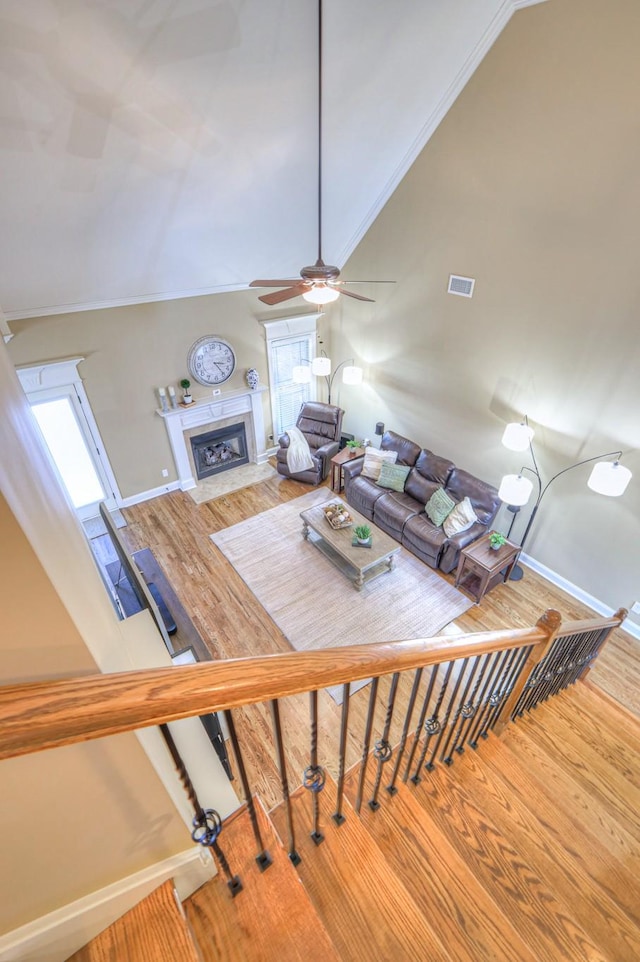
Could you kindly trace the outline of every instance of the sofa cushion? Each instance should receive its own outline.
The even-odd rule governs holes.
[[[401,544],[432,567],[437,568],[446,538],[442,527],[435,527],[424,512],[420,513],[407,520],[403,528]]]
[[[456,534],[466,530],[478,520],[472,505],[468,497],[465,497],[451,512],[443,522],[443,529],[445,534],[448,538],[452,537]]]
[[[446,491],[454,501],[459,502],[466,496],[470,500],[479,522],[488,526],[494,519],[501,504],[497,489],[463,470],[458,468],[454,468],[447,482]]]
[[[387,492],[375,501],[373,522],[400,542],[403,528],[407,520],[421,511],[421,505],[403,493]]]
[[[426,514],[431,522],[437,527],[441,526],[444,521],[455,507],[456,503],[444,489],[439,487],[432,495],[425,507]]]
[[[399,492],[403,492],[405,487],[405,482],[411,469],[408,465],[400,465],[395,463],[383,462],[377,482],[378,486]]]
[[[392,431],[388,431],[382,436],[380,450],[393,450],[397,452],[397,463],[413,466],[416,462],[419,456],[421,449],[416,443]]]
[[[439,456],[428,450],[423,449],[420,453],[415,465],[416,471],[429,480],[438,482],[441,486],[446,487],[448,479],[455,466],[450,460]]]
[[[395,463],[397,459],[398,455],[397,451],[383,451],[373,447],[367,447],[365,450],[364,460],[361,475],[377,482],[382,465],[385,462]]]
[[[351,478],[345,489],[345,493],[349,504],[369,520],[373,520],[374,505],[381,496],[385,494],[385,489],[378,486],[371,479],[362,477],[362,474]]]

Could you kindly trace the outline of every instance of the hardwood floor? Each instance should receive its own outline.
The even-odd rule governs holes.
[[[631,962],[640,956],[638,892],[640,826],[638,819],[640,728],[637,724],[639,671],[636,642],[624,631],[616,631],[586,682],[542,705],[448,767],[440,764],[416,786],[401,783],[395,797],[382,792],[380,809],[374,813],[364,801],[359,818],[351,810],[357,791],[357,768],[346,775],[345,824],[338,828],[330,817],[336,805],[335,760],[341,711],[327,692],[319,692],[319,761],[328,771],[326,790],[320,795],[322,846],[312,843],[310,793],[295,789],[308,760],[309,708],[306,695],[280,700],[299,864],[295,870],[278,844],[288,833],[272,746],[271,721],[266,705],[233,711],[264,838],[276,864],[262,875],[254,862],[255,846],[246,811],[240,811],[226,826],[223,847],[246,888],[233,902],[220,875],[187,900],[187,911],[203,960],[332,959],[355,962],[373,959],[549,962]],[[173,493],[124,511],[129,526],[120,531],[132,551],[149,546],[216,659],[290,650],[285,638],[209,538],[210,533],[307,492],[310,488],[278,477],[197,507],[187,494]],[[522,581],[499,586],[455,622],[465,631],[530,626],[551,606],[567,620],[591,617],[594,613],[528,569]],[[369,686],[351,697],[347,767],[359,762]],[[373,738],[381,731],[389,679],[381,679]],[[402,719],[412,678],[402,678],[396,715]],[[375,766],[369,764],[364,799],[370,797]],[[392,745],[398,741],[399,721],[389,734]]]
[[[120,532],[130,549],[150,548],[215,659],[225,659],[292,650],[290,644],[208,536],[212,533],[310,491],[309,486],[279,476],[197,506],[187,493],[173,492],[122,511],[128,523]],[[593,617],[593,612],[527,568],[524,579],[499,586],[455,622],[464,632],[532,626],[548,607],[557,608],[565,620]],[[253,791],[261,795],[268,810],[281,799],[279,776],[269,748],[271,741],[271,721],[266,706],[257,706],[234,714],[249,771]],[[621,630],[614,633],[589,679],[640,716],[638,642]],[[287,734],[287,760],[292,787],[296,786],[308,761],[309,710],[306,695],[281,700],[282,725]],[[319,749],[330,775],[337,777],[335,758],[341,710],[326,692],[320,692]],[[349,767],[360,758],[361,744],[353,733],[362,733],[369,695],[366,688],[352,696],[347,761]],[[374,730],[381,731],[388,679],[381,680]],[[407,677],[400,687],[397,717],[401,718],[411,682]],[[392,743],[399,738],[399,721],[391,731]]]

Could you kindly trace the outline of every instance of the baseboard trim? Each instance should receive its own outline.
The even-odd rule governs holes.
[[[153,489],[151,489],[123,499],[119,502],[119,507],[129,507],[152,499],[175,490],[180,490],[180,484],[177,480]]]
[[[535,571],[548,581],[558,587],[577,600],[583,603],[604,617],[611,617],[616,611],[590,594],[535,559],[523,553],[519,558],[520,562]],[[626,619],[620,627],[633,637],[640,640],[640,626]]]
[[[210,855],[207,864],[202,861],[200,849],[192,848],[146,868],[33,921],[0,937],[0,962],[63,962],[168,879],[173,879],[179,898],[183,900],[212,877],[216,871]]]

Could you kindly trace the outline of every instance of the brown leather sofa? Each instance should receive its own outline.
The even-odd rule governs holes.
[[[288,434],[283,434],[278,440],[279,446],[276,455],[277,473],[295,480],[317,485],[327,477],[331,459],[338,452],[339,448],[344,411],[335,405],[319,402],[304,402],[301,407],[296,423],[308,442],[314,467],[299,473],[290,473],[287,462],[287,451],[290,441]]]
[[[448,573],[456,568],[461,549],[486,533],[495,518],[501,504],[497,489],[459,468],[450,461],[389,430],[381,439],[381,450],[398,451],[397,464],[411,466],[402,492],[390,491],[377,485],[375,481],[361,475],[364,457],[344,463],[345,498],[351,506],[398,541],[406,548],[430,566]],[[434,492],[441,486],[456,503],[468,496],[478,519],[470,528],[448,538],[442,527],[435,527],[425,512],[425,506]]]

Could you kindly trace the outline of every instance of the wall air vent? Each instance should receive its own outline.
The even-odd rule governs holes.
[[[449,275],[448,293],[466,297],[472,297],[475,283],[475,279],[456,275]]]

